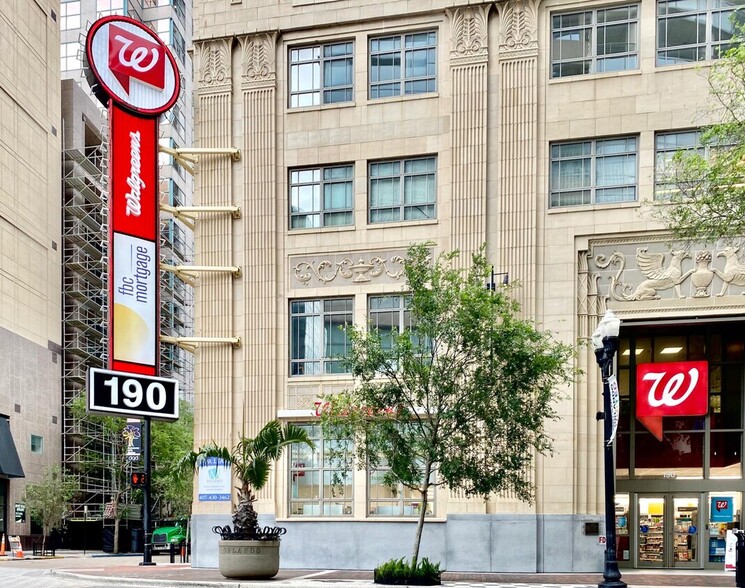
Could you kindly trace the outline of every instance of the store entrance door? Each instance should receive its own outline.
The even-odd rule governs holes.
[[[701,521],[701,509],[702,499],[700,495],[662,494],[660,495],[638,495],[637,500],[638,523],[637,528],[637,566],[642,567],[683,568],[702,568]]]

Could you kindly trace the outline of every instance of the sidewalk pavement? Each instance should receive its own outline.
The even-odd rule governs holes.
[[[80,552],[59,550],[54,558],[28,557],[22,560],[0,557],[0,566],[17,566],[34,569],[48,569],[57,576],[119,586],[152,586],[256,588],[365,588],[373,586],[372,570],[308,570],[282,569],[274,579],[261,581],[231,580],[222,577],[217,569],[192,568],[190,564],[170,563],[167,555],[153,556],[154,566],[141,566],[142,555],[113,555],[100,552]],[[601,573],[494,573],[444,572],[443,585],[459,588],[495,586],[506,587],[559,587],[563,588],[596,587],[603,579]],[[689,586],[731,588],[735,586],[734,573],[714,570],[622,570],[622,580],[634,588],[662,586],[680,588]]]

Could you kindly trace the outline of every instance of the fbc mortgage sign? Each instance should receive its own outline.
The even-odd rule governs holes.
[[[145,381],[142,377],[157,376],[159,368],[159,243],[158,118],[175,104],[180,91],[180,76],[173,56],[158,36],[143,24],[127,17],[109,16],[92,23],[86,39],[85,56],[88,79],[95,95],[108,108],[109,128],[109,151],[108,368],[126,375],[139,374],[140,378],[111,376],[123,386],[118,394],[111,388],[108,398],[122,401],[103,403],[89,399],[90,407],[99,412],[115,412],[123,416],[154,416],[163,409],[169,415],[164,418],[173,418],[173,410],[161,408],[163,379],[155,378]],[[100,373],[89,374],[89,395],[94,394]],[[139,397],[139,386],[148,407],[133,401]]]

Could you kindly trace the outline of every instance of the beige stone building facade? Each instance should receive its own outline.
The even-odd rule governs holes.
[[[201,277],[197,290],[197,337],[240,338],[242,345],[204,344],[197,351],[195,443],[230,443],[275,417],[304,424],[314,436],[317,398],[353,384],[334,359],[345,350],[335,325],[369,320],[395,329],[406,323],[400,259],[409,243],[432,240],[437,251],[459,249],[466,257],[484,242],[496,273],[509,275],[524,313],[568,343],[587,341],[607,307],[623,319],[617,369],[622,401],[617,447],[617,518],[619,560],[631,567],[723,567],[724,530],[740,521],[743,429],[743,270],[735,248],[717,244],[675,244],[651,214],[651,205],[669,193],[661,173],[675,148],[695,148],[708,94],[706,67],[727,45],[734,2],[514,0],[496,2],[317,0],[201,0],[194,5],[196,135],[200,147],[238,147],[241,161],[218,155],[202,155],[196,177],[198,205],[239,207],[242,215],[202,215],[195,234],[198,265],[241,269]],[[422,553],[451,570],[506,571],[584,571],[601,569],[603,522],[602,432],[595,415],[602,407],[602,386],[592,350],[578,346],[578,366],[585,372],[557,404],[561,420],[551,425],[557,453],[535,461],[536,503],[528,506],[503,495],[476,501],[437,488]],[[283,567],[371,568],[384,559],[408,553],[415,525],[416,497],[384,490],[374,472],[358,469],[337,483],[321,449],[315,456],[289,451],[259,502],[264,519],[289,528],[282,544]],[[635,418],[637,364],[706,359],[709,367],[708,415],[664,420],[664,441],[656,441]],[[216,566],[216,542],[210,527],[228,523],[230,504],[198,492],[194,505],[194,564]]]
[[[60,463],[61,403],[60,379],[61,375],[61,281],[60,148],[61,142],[60,111],[58,2],[50,0],[11,0],[0,5],[0,34],[3,59],[0,65],[0,533],[25,536],[31,534],[30,515],[23,512],[24,490],[27,483],[38,482],[47,466]]]

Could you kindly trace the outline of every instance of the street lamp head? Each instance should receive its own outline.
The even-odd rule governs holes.
[[[615,315],[611,309],[608,309],[598,325],[598,328],[601,332],[601,338],[610,337],[618,337],[620,330],[620,319]]]

